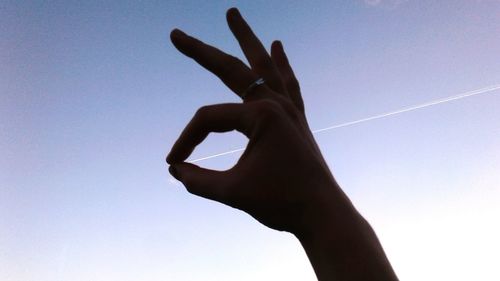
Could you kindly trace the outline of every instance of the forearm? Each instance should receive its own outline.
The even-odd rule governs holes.
[[[337,185],[334,184],[325,188],[325,193],[317,199],[319,201],[304,216],[302,229],[294,233],[301,243],[314,269],[319,281],[332,280],[346,281],[363,280],[398,280],[373,230],[366,220],[358,213],[344,194]]]

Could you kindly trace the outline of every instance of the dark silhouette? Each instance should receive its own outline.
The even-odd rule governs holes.
[[[235,93],[243,98],[243,103],[230,103],[205,106],[199,109],[177,140],[167,158],[170,173],[185,185],[190,193],[223,203],[246,212],[265,225],[277,230],[290,232],[298,238],[306,252],[319,280],[398,280],[371,226],[357,211],[336,182],[320,152],[307,123],[298,82],[294,75],[280,41],[272,42],[270,56],[235,7],[227,11],[228,25],[239,43],[251,67],[246,66],[242,61],[200,41],[176,29],[171,32],[171,40],[177,49],[216,75]],[[237,129],[249,138],[248,146],[234,167],[226,171],[217,171],[205,169],[190,163],[184,162],[196,146],[211,132],[225,132]]]

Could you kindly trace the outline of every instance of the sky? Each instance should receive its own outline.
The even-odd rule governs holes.
[[[209,104],[240,101],[217,78],[180,53],[169,43],[169,32],[175,27],[244,59],[225,22],[225,10],[236,5],[266,46],[276,39],[282,41],[300,83],[311,129],[319,129],[494,85],[500,85],[500,0],[472,0],[268,1],[1,1],[0,6],[0,213],[0,281],[97,280],[315,280],[314,273],[298,241],[291,234],[269,230],[243,212],[191,195],[168,174],[165,156],[198,107]],[[500,236],[500,89],[479,95],[315,134],[318,144],[339,184],[375,229],[400,280],[499,280]],[[195,150],[191,160],[245,146],[246,138],[236,133],[211,135]],[[199,162],[206,167],[225,170],[238,161],[238,153]]]

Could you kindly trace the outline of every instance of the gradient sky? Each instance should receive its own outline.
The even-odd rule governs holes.
[[[0,281],[110,280],[315,280],[313,271],[298,241],[289,234],[269,230],[240,211],[193,196],[169,176],[164,158],[176,138],[198,107],[208,104],[239,101],[217,78],[177,52],[167,37],[175,26],[243,59],[243,55],[225,23],[225,9],[236,5],[267,47],[275,39],[281,39],[301,84],[310,126],[317,129],[500,83],[500,1],[458,0],[436,1],[373,0],[367,1],[170,1],[1,1],[0,6],[0,233]],[[498,265],[500,253],[500,90],[489,93],[315,135],[317,140],[337,180],[364,216],[371,222],[401,280],[500,280]],[[245,146],[245,138],[235,133],[211,136],[193,153],[193,159]],[[207,160],[201,165],[225,170],[236,162],[238,154]]]

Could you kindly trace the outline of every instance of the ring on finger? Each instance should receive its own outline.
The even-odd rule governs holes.
[[[251,92],[257,87],[265,83],[265,80],[261,77],[259,78],[248,86],[246,90],[242,92],[241,97],[243,99]]]

